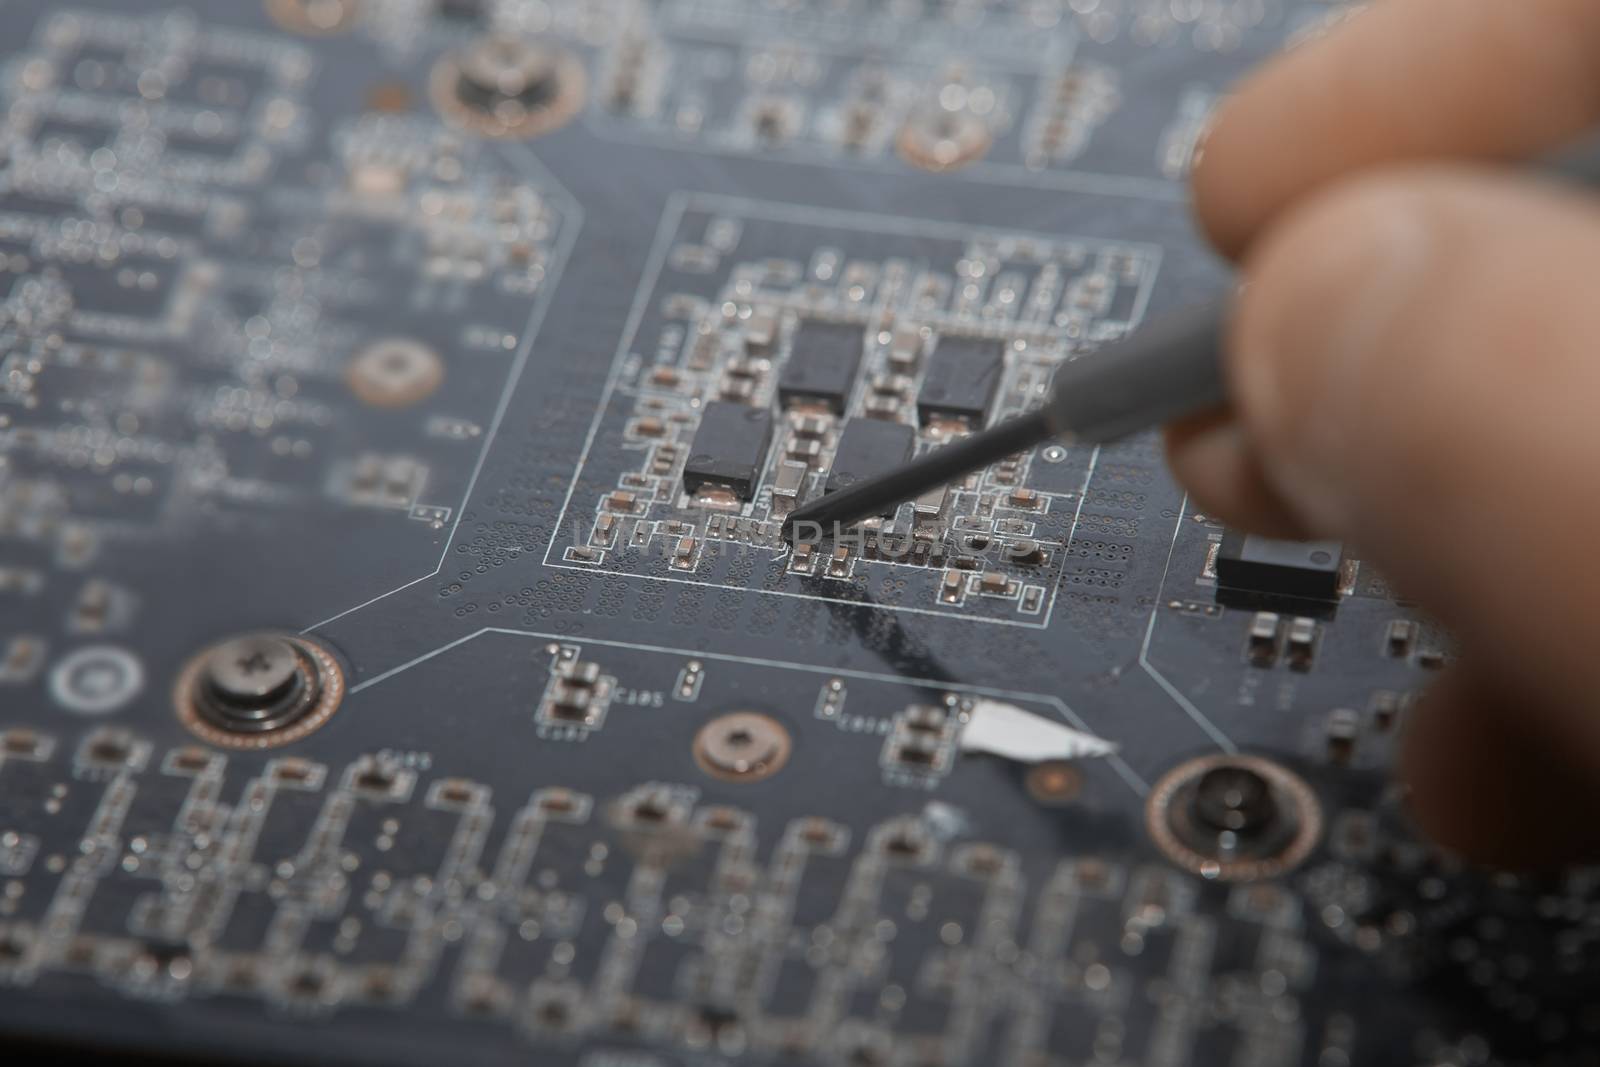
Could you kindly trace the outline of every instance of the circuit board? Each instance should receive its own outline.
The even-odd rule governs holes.
[[[1600,1043],[1594,875],[1535,881],[1470,871],[1417,838],[1386,772],[1411,702],[1453,647],[1347,545],[1263,542],[1199,514],[1166,472],[1155,436],[1106,447],[1046,445],[866,521],[855,538],[788,545],[778,529],[795,506],[1040,403],[1057,367],[1227,283],[1189,222],[1184,181],[1208,113],[1241,72],[1349,13],[1319,0],[253,0],[197,4],[0,1],[0,1029],[9,1041],[238,1062],[686,1067],[730,1063],[904,1067],[1220,1067],[1578,1063]]]

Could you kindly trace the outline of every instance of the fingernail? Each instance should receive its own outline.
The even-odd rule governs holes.
[[[1250,265],[1233,336],[1232,384],[1268,480],[1311,528],[1335,535],[1352,530],[1357,488],[1374,451],[1363,447],[1363,413],[1382,383],[1382,362],[1393,355],[1392,333],[1426,276],[1432,254],[1424,213],[1410,195],[1382,192],[1353,194],[1315,210],[1311,217],[1290,222]]]

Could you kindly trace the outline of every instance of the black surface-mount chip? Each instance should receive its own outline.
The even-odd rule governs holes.
[[[844,412],[863,357],[865,334],[863,326],[802,319],[795,331],[790,352],[779,375],[778,392],[780,403],[786,407],[804,404],[821,405],[836,413]]]
[[[708,486],[727,489],[744,501],[752,498],[767,456],[773,429],[773,419],[769,410],[713,400],[703,407],[684,472],[683,483],[686,490],[695,493]]]
[[[485,0],[435,0],[434,7],[438,14],[443,18],[460,22],[477,22],[484,18],[486,5]]]
[[[939,339],[928,361],[922,385],[917,398],[918,419],[924,425],[938,419],[961,420],[973,426],[982,426],[1002,376],[1004,367],[1004,342],[992,339],[944,336]]]
[[[824,494],[845,489],[861,480],[878,475],[903,463],[910,458],[915,442],[915,430],[908,425],[867,418],[854,418],[847,422],[840,438],[824,488]],[[881,514],[892,515],[896,505],[891,505]]]
[[[1276,540],[1226,529],[1218,550],[1215,567],[1219,585],[1231,589],[1263,594],[1330,600],[1337,598],[1343,561],[1342,544],[1334,541],[1302,542]]]

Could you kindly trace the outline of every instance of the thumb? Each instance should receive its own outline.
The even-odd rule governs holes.
[[[1177,473],[1202,491],[1200,504],[1223,517],[1239,515],[1346,541],[1453,630],[1477,677],[1493,678],[1496,693],[1515,695],[1522,746],[1499,748],[1508,759],[1560,753],[1564,765],[1600,769],[1600,668],[1592,610],[1600,591],[1600,570],[1592,565],[1600,529],[1600,426],[1594,399],[1600,396],[1600,304],[1589,293],[1592,268],[1600,261],[1600,209],[1574,193],[1466,169],[1435,168],[1373,175],[1338,185],[1294,209],[1253,247],[1235,315],[1229,368],[1237,422],[1182,430],[1170,439]],[[1461,775],[1429,773],[1429,753],[1409,750],[1403,763],[1419,792],[1418,814],[1445,810],[1438,791],[1460,787]],[[1443,739],[1453,726],[1436,711],[1412,739],[1460,759],[1471,738]],[[1473,850],[1456,826],[1452,843]]]

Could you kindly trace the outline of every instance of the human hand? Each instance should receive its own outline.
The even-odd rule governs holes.
[[[1600,261],[1600,200],[1487,164],[1542,154],[1600,124],[1600,4],[1587,0],[1381,0],[1320,40],[1289,52],[1252,77],[1219,110],[1193,177],[1197,215],[1218,248],[1242,262],[1227,365],[1233,411],[1169,428],[1170,462],[1201,508],[1230,524],[1275,536],[1342,538],[1456,634],[1464,656],[1414,709],[1399,766],[1416,819],[1436,838],[1474,858],[1521,866],[1600,856],[1600,822],[1590,815],[1600,789],[1600,306],[1593,287]]]

